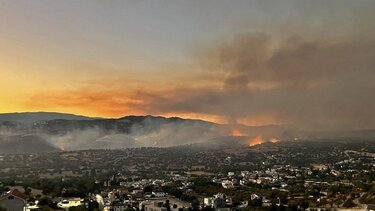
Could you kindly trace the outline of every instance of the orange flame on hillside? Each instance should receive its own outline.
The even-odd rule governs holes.
[[[272,143],[276,143],[280,141],[281,140],[275,137],[269,138],[266,139],[261,136],[257,136],[253,138],[248,140],[247,143],[249,146],[253,146],[262,144],[268,142]],[[231,134],[231,136],[238,137],[244,136],[244,134],[238,129],[232,129]]]
[[[61,144],[58,144],[58,148],[63,151],[65,151],[65,146],[62,142]]]
[[[237,129],[233,129],[231,133],[231,136],[238,136],[236,137],[240,136],[244,136],[243,135],[241,131]]]
[[[276,143],[280,141],[279,139],[274,137],[275,138],[271,138],[270,141],[272,143]]]
[[[270,138],[269,140],[265,140],[262,136],[257,136],[254,138],[249,140],[248,143],[249,146],[253,146],[262,144],[267,142],[276,143],[280,141],[278,138]]]
[[[257,136],[254,138],[249,140],[248,143],[249,146],[253,146],[261,144],[265,142],[263,138],[261,136]]]

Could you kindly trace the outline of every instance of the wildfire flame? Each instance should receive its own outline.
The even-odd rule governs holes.
[[[249,140],[248,143],[249,146],[253,146],[262,144],[267,142],[276,143],[280,141],[280,139],[274,137],[269,139],[270,140],[266,140],[261,136],[257,136],[254,138]]]
[[[264,139],[260,136],[256,136],[255,138],[249,140],[248,144],[250,145],[248,146],[253,146],[258,145],[264,143]]]
[[[233,129],[231,133],[232,136],[238,136],[236,137],[240,136],[244,136],[243,135],[241,131],[237,129]]]
[[[272,143],[276,143],[280,141],[279,139],[274,137],[275,138],[271,138],[270,141]]]
[[[253,138],[248,140],[247,143],[249,146],[253,146],[262,144],[268,142],[272,143],[276,143],[280,141],[281,140],[275,137],[269,138],[266,139],[261,136],[257,136]],[[244,136],[242,132],[238,129],[233,129],[231,132],[231,136],[237,137]]]
[[[65,151],[65,145],[62,143],[58,145],[59,149],[63,151]]]

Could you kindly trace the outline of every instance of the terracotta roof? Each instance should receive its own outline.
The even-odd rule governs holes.
[[[8,194],[8,195],[12,195],[16,197],[20,198],[24,200],[25,200],[29,197],[27,195],[21,192],[16,189],[11,190]]]

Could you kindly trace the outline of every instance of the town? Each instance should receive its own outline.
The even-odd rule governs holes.
[[[375,0],[134,0],[73,0],[69,1],[27,0],[0,0],[0,211],[375,211]]]
[[[372,210],[375,203],[375,146],[372,140],[293,140],[274,143],[269,142],[252,146],[227,146],[208,149],[199,145],[191,145],[163,148],[133,148],[117,150],[91,150],[55,152],[32,154],[1,154],[0,159],[0,189],[3,193],[0,199],[0,207],[10,211],[27,210],[112,210],[116,211],[131,210],[159,211],[178,210],[322,210],[343,209]]]

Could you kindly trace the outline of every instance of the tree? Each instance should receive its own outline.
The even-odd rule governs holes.
[[[262,199],[258,198],[260,199],[255,199],[250,201],[250,206],[253,207],[262,207],[262,203],[263,205]]]
[[[32,191],[32,189],[27,187],[28,188],[24,189],[24,193],[27,195],[30,195]]]
[[[88,210],[90,211],[94,211],[99,209],[99,205],[98,202],[94,201],[89,201],[88,204]]]
[[[202,211],[214,211],[215,209],[211,207],[203,207]]]
[[[181,200],[189,202],[193,202],[193,201],[197,200],[197,197],[195,196],[184,194],[182,194],[180,198]]]
[[[197,198],[196,200],[192,201],[191,204],[191,210],[195,211],[199,210],[199,202]]]
[[[351,208],[356,206],[356,204],[352,201],[354,200],[348,199],[348,201],[347,199],[343,205],[343,207],[347,208]]]
[[[276,203],[272,203],[269,210],[272,211],[277,211],[278,209],[278,205],[277,207]]]
[[[44,205],[49,206],[51,206],[53,202],[51,198],[47,197],[42,197],[39,201],[39,203],[38,204],[42,206]]]
[[[166,200],[164,205],[162,206],[165,207],[167,208],[167,211],[170,211],[171,210],[169,200]]]
[[[87,211],[86,207],[82,205],[83,206],[78,206],[69,208],[69,211]]]
[[[153,185],[148,185],[143,188],[144,193],[151,192],[152,192],[154,188]]]
[[[293,201],[291,201],[288,205],[288,209],[293,211],[297,211],[298,209],[298,208],[297,204]]]
[[[309,207],[309,205],[308,201],[304,200],[302,200],[299,205],[301,205],[299,206],[305,210]]]
[[[28,184],[24,184],[23,186],[24,192],[27,196],[28,195],[31,193],[31,189],[30,189]]]
[[[161,189],[166,192],[170,195],[172,195],[178,198],[182,198],[181,197],[183,193],[182,190],[181,190],[174,186],[165,186]]]

